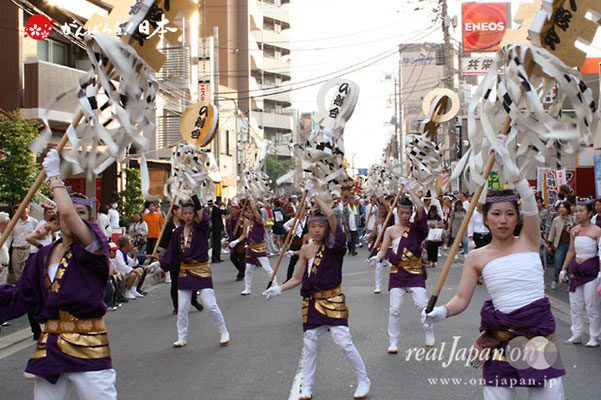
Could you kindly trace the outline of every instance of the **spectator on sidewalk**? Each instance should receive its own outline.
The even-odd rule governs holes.
[[[442,240],[433,240],[439,237],[434,238],[429,234],[426,239],[426,243],[427,259],[429,263],[429,267],[437,268],[438,255],[438,251],[439,247],[442,243]],[[437,232],[433,229],[442,229],[443,227],[442,219],[438,213],[437,206],[431,205],[428,211],[427,224],[428,222],[429,232]],[[439,238],[442,239],[442,236]]]
[[[483,216],[483,205],[480,203],[478,203],[476,208],[473,213],[468,225],[467,232],[468,238],[470,242],[468,245],[473,248],[479,248],[483,247],[487,245],[491,242],[492,237],[488,228],[484,223]]]
[[[144,254],[146,246],[148,230],[148,225],[144,220],[141,212],[135,212],[133,216],[133,221],[129,228],[128,233],[133,239],[134,245],[138,250],[138,261],[143,264],[143,260],[140,260],[140,256]]]
[[[566,202],[564,202],[559,204],[557,208],[558,214],[553,220],[549,234],[546,248],[549,253],[554,253],[554,275],[551,289],[557,289],[559,279],[559,275],[569,249],[570,241],[570,231],[576,224],[575,218],[571,214],[571,206]]]
[[[138,261],[138,249],[134,247],[132,238],[128,235],[124,235],[118,238],[118,245],[120,248],[117,254],[117,258],[123,257],[123,261],[128,263],[128,265],[133,264],[133,268],[136,269],[140,277],[135,289],[135,292],[143,296],[147,294],[142,288],[146,277],[148,272],[148,268],[141,265]]]
[[[110,208],[105,204],[101,204],[99,207],[97,217],[97,223],[100,229],[104,234],[108,241],[110,241],[112,236],[112,228],[107,214]]]
[[[539,196],[535,196],[539,213],[540,224],[541,234],[541,239],[540,254],[543,265],[546,269],[548,262],[549,258],[546,249],[546,245],[549,233],[551,227],[552,221],[550,213],[544,206],[544,202],[543,198]]]
[[[343,218],[342,216],[343,224],[347,237],[347,244],[349,252],[352,256],[357,255],[356,247],[358,236],[359,212],[357,205],[358,198],[352,197],[351,198],[347,198],[345,206],[343,209]]]
[[[131,246],[129,235],[125,235],[118,238],[118,247],[116,257],[114,258],[115,268],[118,272],[122,273],[125,277],[126,289],[124,296],[125,299],[132,300],[145,296],[137,291],[137,287],[142,277],[143,273],[141,269],[135,268],[137,264],[137,261],[128,256],[127,253]]]
[[[277,247],[279,252],[283,245],[283,238],[286,233],[284,228],[284,224],[287,220],[288,216],[285,211],[282,207],[282,202],[277,199],[274,201],[273,220],[274,223],[273,228],[273,234],[275,237]]]
[[[120,216],[118,210],[118,201],[114,200],[110,202],[110,208],[108,211],[108,217],[111,227],[116,228],[120,227]]]
[[[267,248],[268,256],[274,255],[279,252],[274,241],[272,228],[274,224],[271,210],[262,202],[257,202],[257,206],[262,217],[265,228],[265,232],[264,236],[265,242]]]
[[[7,283],[8,274],[9,270],[9,244],[8,239],[0,249],[0,285]],[[0,236],[4,232],[10,220],[9,214],[5,212],[0,212]]]
[[[25,237],[34,231],[38,221],[29,215],[29,205],[23,211],[21,218],[17,221],[13,230],[10,234],[8,240],[12,241],[12,251],[11,260],[12,274],[9,274],[9,283],[16,283],[21,275],[25,264],[30,254],[30,244],[26,241]]]
[[[230,216],[227,217],[226,222],[226,228],[228,235],[228,241],[232,242],[239,238],[244,224],[240,221],[241,215],[240,205],[234,202],[230,203]],[[246,245],[244,241],[240,241],[234,248],[230,248],[230,259],[236,268],[238,272],[236,277],[236,281],[241,281],[244,279],[245,269],[245,261]]]
[[[452,246],[455,240],[460,240],[462,244],[463,250],[463,254],[467,255],[469,250],[468,247],[468,239],[467,234],[460,238],[457,238],[458,233],[461,226],[466,215],[466,213],[463,207],[463,202],[459,200],[455,202],[454,209],[450,214],[448,234],[449,234],[449,247]],[[458,258],[457,253],[454,258]]]
[[[144,221],[147,223],[148,229],[146,251],[146,255],[153,255],[154,248],[158,240],[161,230],[162,226],[165,222],[163,217],[161,213],[157,210],[157,203],[149,203],[149,212],[143,216]]]

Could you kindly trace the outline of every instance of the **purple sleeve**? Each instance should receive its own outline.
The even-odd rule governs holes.
[[[337,224],[337,228],[335,236],[332,232],[329,233],[328,238],[328,246],[331,250],[338,251],[346,251],[347,241],[346,235],[343,230],[340,224]]]
[[[183,229],[183,225],[175,230],[172,235],[168,246],[163,255],[159,260],[162,269],[166,271],[168,270],[179,261],[179,253],[178,244],[180,240],[180,233]],[[206,213],[203,216],[203,220],[205,219]]]
[[[209,229],[210,223],[210,218],[208,213],[203,209],[203,212],[202,217],[198,225],[199,225],[200,229],[207,231]]]
[[[429,228],[427,222],[427,214],[425,210],[424,210],[421,218],[415,218],[411,226],[411,230],[416,233],[416,239],[421,242],[428,236]]]
[[[95,269],[106,275],[107,280],[108,278],[109,264],[109,252],[106,238],[101,232],[98,226],[94,222],[85,221],[88,226],[92,229],[94,237],[92,242],[100,241],[102,252],[98,254],[91,252],[75,237],[73,239],[72,251],[74,260],[80,265]]]
[[[38,269],[36,267],[37,261],[41,252],[38,252],[28,260],[21,276],[15,285],[6,284],[0,285],[0,322],[4,322],[21,316],[26,313],[32,308],[40,302],[41,296],[39,289],[40,285],[40,280],[37,274]]]

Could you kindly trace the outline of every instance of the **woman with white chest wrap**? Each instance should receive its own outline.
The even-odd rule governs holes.
[[[561,377],[564,373],[558,353],[553,354],[555,362],[547,363],[546,369],[527,365],[518,365],[511,360],[508,344],[518,337],[527,341],[535,338],[549,344],[545,349],[556,348],[554,341],[555,323],[548,298],[544,294],[543,268],[539,256],[540,226],[538,212],[534,195],[526,180],[520,176],[514,183],[521,200],[523,216],[523,227],[518,237],[512,236],[519,219],[517,197],[512,190],[489,191],[483,210],[484,222],[491,231],[492,239],[490,244],[470,252],[466,258],[457,294],[444,306],[435,307],[430,313],[421,312],[425,323],[432,323],[462,313],[470,303],[480,274],[491,297],[482,307],[480,331],[484,332],[473,346],[484,356],[478,359],[483,362],[484,400],[506,400],[515,399],[516,387],[528,387],[528,399],[547,400],[564,399]]]
[[[570,266],[569,295],[572,324],[572,336],[565,342],[571,344],[582,344],[583,322],[583,312],[585,309],[589,319],[589,340],[584,346],[589,347],[598,347],[601,333],[601,297],[597,294],[596,289],[601,279],[600,264],[599,260],[600,254],[599,250],[601,235],[601,229],[590,222],[593,212],[592,199],[579,199],[575,209],[575,216],[578,223],[570,232],[570,246],[560,273],[560,279],[566,283],[568,279],[568,266]]]

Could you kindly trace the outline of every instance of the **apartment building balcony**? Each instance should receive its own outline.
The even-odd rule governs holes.
[[[190,87],[191,71],[191,66],[190,51],[188,47],[172,47],[161,49],[161,52],[166,56],[166,60],[161,69],[156,74],[157,79],[163,86],[168,83],[169,89],[185,89]]]
[[[291,75],[290,70],[290,64],[282,60],[271,57],[263,57],[263,70],[275,74],[282,75],[286,78],[283,80],[289,80]]]
[[[250,32],[256,41],[262,43],[281,48],[285,50],[283,54],[290,54],[290,39],[288,35],[270,30],[264,29],[265,30]]]
[[[262,9],[264,17],[283,22],[283,28],[286,29],[290,27],[290,18],[289,11],[287,7],[279,7],[275,5],[266,2],[262,2]]]
[[[293,119],[290,115],[278,114],[271,112],[253,111],[252,115],[256,120],[260,128],[267,127],[284,130],[292,132],[293,124]]]
[[[24,118],[33,119],[40,119],[47,112],[48,121],[68,124],[71,122],[74,114],[79,108],[79,103],[74,90],[73,94],[65,96],[59,101],[48,108],[56,96],[70,89],[75,88],[80,78],[84,76],[86,72],[73,68],[57,64],[41,61],[29,63],[24,64],[24,89],[22,114]]]
[[[263,100],[269,100],[276,101],[280,103],[285,107],[289,107],[291,104],[291,92],[285,90],[288,88],[279,88],[269,89],[273,86],[262,86],[264,96]]]

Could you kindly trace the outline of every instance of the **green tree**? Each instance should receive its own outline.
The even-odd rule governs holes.
[[[145,201],[142,195],[141,184],[141,176],[139,170],[131,168],[125,168],[124,170],[126,177],[126,188],[117,194],[117,201],[119,205],[120,217],[120,225],[127,227],[132,223],[134,213],[143,210],[144,203]]]
[[[276,180],[283,175],[297,167],[296,166],[296,162],[294,159],[288,160],[280,160],[274,155],[268,155],[265,161],[266,171],[271,180],[271,185],[272,190],[277,190],[277,185]]]
[[[11,206],[17,205],[25,196],[35,180],[41,168],[37,165],[35,155],[29,150],[29,146],[33,140],[37,137],[39,126],[35,123],[21,117],[20,112],[7,112],[3,111],[0,115],[0,202],[5,203]]]

